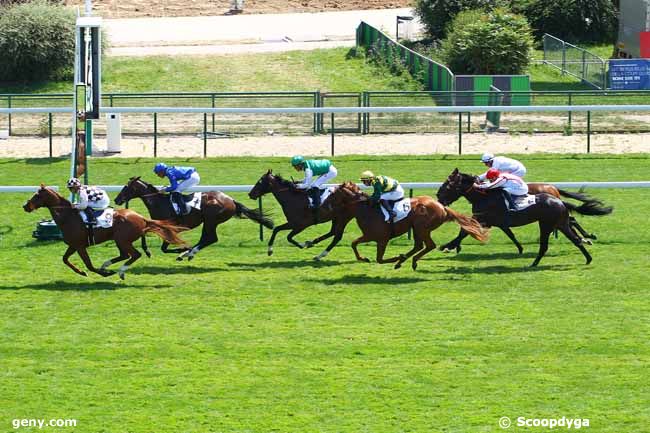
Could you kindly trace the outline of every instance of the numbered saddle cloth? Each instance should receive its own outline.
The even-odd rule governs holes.
[[[108,228],[112,227],[113,223],[113,218],[114,208],[107,208],[103,210],[95,210],[93,211],[95,215],[96,223],[92,226],[99,228]],[[86,225],[87,222],[87,217],[84,211],[80,211],[81,218]]]
[[[514,201],[515,203],[516,210],[519,211],[523,210],[535,204],[536,203],[536,199],[535,195],[533,195],[527,194],[529,195],[518,197],[516,197]]]
[[[336,188],[336,186],[332,186],[321,190],[321,195],[320,200],[321,206],[329,196]],[[310,207],[311,206],[313,206],[313,201],[311,197],[308,197]]]
[[[406,197],[394,203],[393,210],[396,215],[393,222],[397,222],[407,217],[411,210],[411,204],[409,198]],[[382,212],[384,216],[385,221],[389,221],[389,214],[383,206],[380,206]]]
[[[187,195],[183,195],[186,207],[186,213],[190,212],[192,208],[199,210],[201,209],[201,202],[202,192],[197,192],[192,194]],[[172,201],[172,205],[176,213],[178,213],[178,205]]]

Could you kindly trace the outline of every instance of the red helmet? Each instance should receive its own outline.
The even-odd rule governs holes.
[[[499,170],[498,170],[494,168],[490,168],[487,172],[486,174],[486,178],[489,180],[493,180],[499,177],[500,173]]]

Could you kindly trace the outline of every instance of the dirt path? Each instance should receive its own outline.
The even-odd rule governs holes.
[[[231,0],[213,0],[209,1],[193,0],[93,0],[93,9],[97,14],[105,18],[167,17],[211,16],[228,14],[231,8]],[[411,6],[411,0],[323,0],[319,1],[303,0],[245,0],[243,14],[258,14],[315,12],[402,8]],[[65,4],[78,6],[83,10],[84,0],[66,0]]]

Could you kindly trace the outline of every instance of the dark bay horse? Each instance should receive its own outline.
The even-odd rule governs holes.
[[[463,195],[472,205],[473,216],[485,227],[500,227],[516,245],[521,253],[522,248],[509,227],[523,226],[538,221],[540,232],[540,245],[538,254],[531,266],[536,266],[547,251],[549,234],[556,229],[563,233],[584,255],[587,265],[591,262],[592,258],[582,244],[581,240],[570,227],[569,220],[569,211],[574,211],[583,215],[606,215],[612,212],[612,208],[602,206],[600,202],[593,200],[578,206],[564,202],[546,193],[537,194],[535,204],[512,215],[507,228],[505,224],[505,218],[506,206],[501,191],[495,190],[482,191],[474,188],[475,176],[461,173],[456,168],[439,189],[437,193],[438,200],[445,205],[449,205]],[[467,234],[462,230],[456,238],[444,246],[448,249],[459,249],[460,244]]]
[[[41,185],[40,189],[26,202],[23,208],[28,213],[42,207],[48,208],[53,218],[63,235],[63,240],[69,246],[63,256],[63,262],[79,275],[86,276],[86,272],[80,270],[69,261],[69,257],[76,252],[89,270],[105,277],[116,273],[105,269],[110,265],[124,260],[130,259],[117,270],[120,278],[124,279],[124,275],[129,266],[141,257],[141,253],[133,247],[132,243],[147,233],[154,233],[166,242],[181,245],[186,244],[177,234],[186,228],[176,226],[166,221],[150,220],[129,209],[123,209],[115,210],[113,216],[113,224],[111,228],[93,228],[95,245],[113,239],[121,254],[107,261],[98,269],[93,265],[87,251],[89,246],[87,229],[80,216],[78,210],[73,208],[70,202],[51,189]]]
[[[257,182],[248,194],[251,199],[257,199],[266,193],[272,193],[280,205],[287,220],[286,223],[275,227],[268,244],[268,256],[273,254],[273,243],[278,232],[284,230],[291,230],[287,237],[288,241],[299,248],[309,248],[326,239],[333,236],[334,238],[324,251],[313,259],[319,260],[326,256],[340,240],[347,224],[354,216],[350,213],[342,212],[335,214],[331,210],[322,205],[318,213],[318,221],[314,219],[314,214],[309,207],[307,193],[296,188],[294,183],[272,173],[269,169]],[[300,243],[294,240],[293,237],[308,227],[316,224],[320,224],[328,221],[333,221],[329,232],[311,241]]]
[[[358,261],[369,262],[369,259],[361,256],[357,248],[358,244],[375,241],[377,245],[376,258],[378,263],[391,263],[396,262],[395,269],[400,268],[403,262],[415,254],[412,260],[412,269],[416,270],[418,260],[437,246],[431,237],[431,232],[446,222],[453,221],[460,225],[464,231],[479,241],[487,241],[487,233],[476,220],[444,206],[440,203],[428,196],[419,196],[411,198],[411,211],[407,217],[393,224],[386,222],[381,211],[370,204],[369,196],[360,190],[358,186],[350,181],[341,185],[326,199],[325,206],[346,214],[351,213],[355,216],[357,223],[363,234],[352,242],[352,248]],[[412,227],[415,242],[413,248],[405,254],[389,258],[384,258],[385,250],[390,239],[406,233]]]
[[[268,228],[273,228],[273,221],[260,211],[250,209],[220,191],[212,191],[201,194],[201,209],[192,209],[189,214],[179,217],[172,208],[168,195],[160,191],[153,185],[143,181],[140,177],[132,177],[115,199],[115,203],[119,205],[135,198],[141,198],[148,210],[152,218],[158,219],[173,220],[177,225],[191,229],[203,224],[201,236],[197,244],[190,248],[182,249],[168,249],[169,243],[163,242],[161,248],[164,253],[181,253],[176,259],[180,261],[184,258],[192,260],[198,251],[218,241],[217,226],[235,216],[239,218],[246,218],[262,224]]]

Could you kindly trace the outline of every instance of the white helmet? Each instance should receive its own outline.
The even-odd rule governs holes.
[[[481,162],[486,163],[490,161],[494,158],[494,155],[490,153],[484,153],[481,158]]]
[[[81,183],[79,179],[73,177],[68,180],[66,186],[68,187],[66,188],[80,187],[81,185]]]

